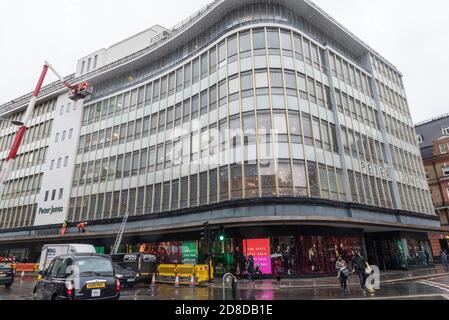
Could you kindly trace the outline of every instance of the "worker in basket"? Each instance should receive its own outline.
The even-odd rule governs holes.
[[[76,227],[78,228],[78,232],[81,233],[85,233],[86,231],[87,222],[82,221],[78,223]]]

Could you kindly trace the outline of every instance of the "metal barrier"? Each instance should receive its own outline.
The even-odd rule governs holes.
[[[223,276],[222,284],[223,288],[223,300],[226,300],[226,284],[230,282],[231,282],[232,295],[232,299],[235,300],[237,300],[237,277],[235,277],[232,273],[228,273]]]

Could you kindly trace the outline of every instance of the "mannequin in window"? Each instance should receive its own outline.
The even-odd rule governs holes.
[[[308,252],[308,256],[312,271],[318,271],[317,258],[317,253],[316,246],[317,245],[313,244],[313,247],[310,248]]]

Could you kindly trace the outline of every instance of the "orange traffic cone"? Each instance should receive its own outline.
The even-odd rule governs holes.
[[[175,279],[175,283],[174,287],[177,287],[175,288],[179,287],[179,275],[177,272]]]
[[[190,283],[189,287],[194,288],[195,286],[195,276],[192,274],[191,276]]]
[[[151,283],[151,287],[157,287],[156,282],[156,277],[154,272],[153,274]]]

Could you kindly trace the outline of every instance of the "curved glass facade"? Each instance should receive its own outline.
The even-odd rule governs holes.
[[[214,204],[232,200],[268,197],[310,197],[425,213],[432,213],[427,186],[419,183],[423,173],[419,155],[412,148],[398,147],[385,142],[383,115],[379,111],[372,84],[372,75],[359,65],[292,28],[274,26],[245,26],[219,39],[185,62],[157,78],[136,88],[100,99],[85,106],[69,212],[69,221],[106,219],[123,215],[128,211],[134,216]],[[408,176],[400,183],[388,163],[398,154],[408,160],[399,162]],[[398,118],[398,128],[403,134],[398,137],[411,144],[414,131]]]

